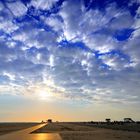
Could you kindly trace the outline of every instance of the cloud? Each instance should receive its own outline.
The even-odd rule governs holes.
[[[27,7],[21,2],[19,1],[15,1],[17,2],[7,2],[6,4],[10,11],[14,16],[19,17],[25,15],[27,11]]]
[[[128,59],[127,61],[127,58],[125,58],[122,56],[116,53],[115,55],[109,54],[101,55],[100,58],[102,59],[103,63],[110,67],[110,71],[112,69],[117,71],[118,70],[122,70],[129,66],[130,63]]]
[[[1,9],[0,18],[0,61],[1,59],[0,68],[0,94],[7,94],[29,96],[35,95],[35,97],[42,96],[46,99],[44,92],[50,94],[56,98],[79,100],[91,102],[118,103],[139,103],[139,88],[140,84],[139,79],[140,78],[139,71],[140,66],[139,49],[139,7],[137,10],[136,15],[132,16],[128,8],[118,8],[116,2],[108,4],[103,10],[96,8],[91,8],[87,9],[82,1],[76,1],[74,2],[70,0],[62,2],[54,13],[52,10],[58,1],[47,1],[41,0],[39,1],[31,1],[25,4],[20,1],[11,1],[4,3],[0,3],[0,11]],[[126,38],[122,35],[121,41],[116,34],[125,30],[132,30],[132,33]]]
[[[37,9],[46,10],[50,10],[48,9],[52,8],[52,6],[59,0],[46,0],[48,1],[44,0],[32,0],[30,4],[29,5],[29,6],[33,6]]]
[[[123,12],[119,11],[122,12],[118,14],[119,13],[115,13],[117,14],[114,18],[114,19],[111,20],[110,24],[110,28],[115,29],[121,30],[122,29],[127,28],[131,28],[132,24],[133,24],[134,20],[130,13],[131,12],[126,11],[128,12],[122,11]]]
[[[15,75],[5,72],[4,73],[3,75],[6,76],[11,80],[15,80]]]
[[[42,48],[44,47],[49,48],[53,46],[57,46],[56,45],[57,36],[54,33],[45,31],[44,29],[39,29],[35,27],[33,26],[35,25],[28,23],[23,24],[20,28],[20,29],[13,33],[13,37],[12,38],[17,41],[24,42],[22,43],[26,44],[27,49],[28,47],[31,48],[31,47]]]
[[[52,16],[46,18],[45,16],[41,16],[42,21],[47,25],[48,25],[53,28],[53,30],[57,32],[62,31],[63,27],[62,29],[63,25],[63,23],[60,18],[61,17],[57,16],[52,15]]]
[[[139,20],[140,22],[139,17],[139,9],[140,7],[139,7],[136,14],[134,18],[135,20],[134,24],[133,22],[133,28],[134,26],[135,30],[132,34],[128,41],[124,47],[124,51],[131,57],[131,61],[132,61],[135,68],[139,68],[140,62],[140,60],[138,52],[140,51],[138,46],[139,46],[140,41],[139,40],[140,35],[139,26]]]
[[[10,11],[6,8],[5,7],[3,4],[3,3],[0,2],[0,30],[4,31],[6,33],[10,33],[16,30],[17,28],[18,30],[18,26],[12,22],[13,18],[13,17]]]

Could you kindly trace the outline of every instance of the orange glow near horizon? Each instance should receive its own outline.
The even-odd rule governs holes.
[[[127,116],[132,118],[135,120],[139,120],[140,112],[136,108],[134,111],[133,107],[126,107],[125,110],[118,107],[114,108],[114,106],[110,106],[109,104],[104,104],[104,108],[103,109],[102,104],[89,104],[84,106],[82,105],[78,105],[77,102],[70,102],[67,100],[44,100],[20,98],[15,97],[10,99],[9,98],[10,104],[7,104],[7,98],[2,100],[6,102],[0,106],[1,113],[3,113],[3,117],[0,113],[0,120],[2,122],[37,122],[46,121],[47,119],[51,119],[54,121],[78,121],[105,120],[105,118],[110,118],[113,120],[121,120]]]
[[[49,134],[45,134],[41,133],[43,134],[39,133],[41,134],[36,134],[34,138],[34,140],[46,140],[44,139],[48,140],[46,139],[52,140],[50,139],[54,140],[56,137],[57,139],[58,140],[59,136],[58,134],[52,134],[54,135],[47,133]]]

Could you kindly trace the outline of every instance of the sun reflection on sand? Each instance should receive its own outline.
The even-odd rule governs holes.
[[[21,130],[19,131],[15,131],[15,132],[0,136],[0,140],[62,140],[59,134],[60,133],[31,133],[34,131],[44,126],[45,125],[47,124],[41,124],[30,128]]]
[[[37,133],[36,138],[35,140],[46,140],[50,137],[48,135],[44,134],[38,134]]]
[[[60,134],[54,133],[52,136],[52,133],[45,134],[43,133],[41,134],[36,134],[36,137],[34,137],[34,140],[61,140],[60,136],[58,135]]]

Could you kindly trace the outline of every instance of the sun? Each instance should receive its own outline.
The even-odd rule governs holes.
[[[44,91],[39,91],[39,94],[38,95],[41,100],[50,100],[52,96],[52,94],[48,92]]]

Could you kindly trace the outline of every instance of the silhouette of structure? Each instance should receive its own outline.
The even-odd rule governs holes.
[[[107,123],[110,123],[112,121],[110,120],[112,119],[108,118],[106,119],[105,119]]]
[[[52,119],[48,119],[47,121],[48,123],[52,123]]]
[[[124,118],[124,122],[127,123],[133,123],[134,121],[130,118]]]

